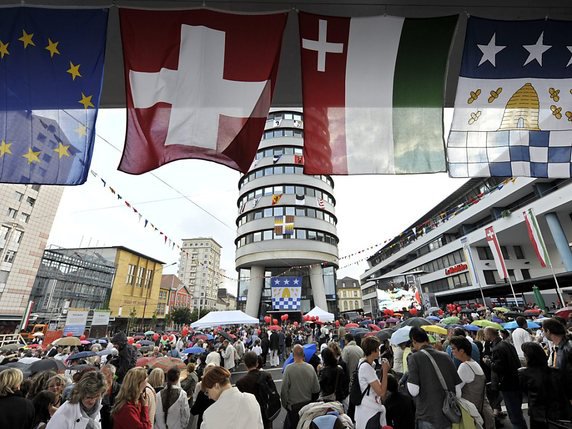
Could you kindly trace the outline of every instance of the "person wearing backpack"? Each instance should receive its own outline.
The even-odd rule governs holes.
[[[180,374],[180,370],[176,367],[171,367],[167,373],[167,386],[157,394],[157,405],[154,429],[186,429],[190,418],[190,411],[186,392],[178,385]]]
[[[279,397],[275,384],[269,372],[261,371],[258,367],[258,357],[255,352],[249,351],[243,355],[243,361],[247,368],[248,373],[241,378],[236,382],[236,386],[241,392],[254,394],[260,406],[264,429],[272,429],[272,418],[276,411],[270,407],[270,398],[269,393],[273,392]],[[278,413],[280,410],[280,404],[278,401]]]
[[[387,394],[387,381],[390,365],[387,359],[383,359],[381,376],[379,379],[375,370],[375,361],[379,358],[380,350],[380,340],[376,337],[367,337],[362,340],[361,344],[365,357],[359,362],[350,393],[350,400],[355,406],[355,429],[370,429],[382,427],[386,425],[386,411],[383,403]]]

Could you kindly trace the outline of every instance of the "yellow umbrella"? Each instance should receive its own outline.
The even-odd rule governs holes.
[[[80,339],[76,337],[71,336],[69,337],[66,336],[58,339],[53,342],[54,345],[63,346],[77,346],[81,345]]]
[[[425,326],[421,326],[421,328],[428,332],[430,332],[442,335],[447,335],[447,329],[444,328],[436,325],[423,325]]]

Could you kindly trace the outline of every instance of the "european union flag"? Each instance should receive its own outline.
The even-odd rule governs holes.
[[[450,175],[454,177],[481,177],[485,176],[563,178],[572,178],[572,57],[572,22],[546,19],[525,21],[503,21],[471,17],[468,21],[453,121],[447,144],[447,155]]]
[[[23,7],[2,9],[0,16],[0,110],[0,183],[64,184],[77,185],[85,182],[89,170],[95,137],[95,125],[101,92],[106,40],[108,9],[48,9]]]

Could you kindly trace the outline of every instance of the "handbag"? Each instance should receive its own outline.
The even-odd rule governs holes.
[[[450,391],[447,386],[441,372],[432,356],[428,352],[424,350],[419,350],[423,353],[428,357],[435,371],[441,385],[445,393],[445,397],[443,402],[442,411],[443,413],[451,423],[460,423],[462,416],[460,406],[456,397],[455,393]]]

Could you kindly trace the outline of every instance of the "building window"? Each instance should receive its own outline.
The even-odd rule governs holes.
[[[353,296],[354,298],[358,296],[358,294],[357,290],[354,290],[353,292]]]
[[[145,283],[145,287],[150,288],[151,286],[153,271],[154,270],[147,270],[146,274]]]
[[[18,244],[21,242],[23,234],[23,232],[19,230],[14,230],[11,239],[12,243]]]
[[[34,198],[30,197],[27,198],[27,203],[32,207],[33,207],[36,201]]]
[[[17,210],[12,208],[9,208],[8,211],[8,217],[11,217],[9,218],[15,219],[17,212]]]
[[[25,223],[28,223],[29,221],[30,215],[25,213],[21,213],[20,216],[20,220]]]
[[[19,201],[17,202],[21,202],[24,196],[24,194],[20,192],[16,191],[15,194],[15,198]]]
[[[133,284],[134,280],[136,266],[129,263],[127,276],[126,283],[129,284]]]
[[[2,226],[0,229],[0,237],[2,240],[6,240],[8,234],[10,230],[11,229],[5,226]]]
[[[139,267],[138,270],[137,275],[136,286],[141,287],[142,285],[143,279],[145,275],[145,268],[143,267]]]
[[[16,253],[15,251],[7,251],[5,257],[4,256],[4,261],[9,263],[13,263],[14,259],[15,259]]]
[[[500,246],[502,255],[504,256],[502,257],[506,260],[510,259],[510,258],[507,247],[505,246]]]
[[[514,250],[516,258],[517,259],[525,259],[525,254],[524,256],[523,250],[521,246],[514,246]]]
[[[358,300],[354,301],[354,309],[358,309],[359,307],[358,301],[356,301]]]
[[[41,186],[42,185],[35,184],[31,186],[32,190],[37,191],[39,191]]]
[[[480,260],[493,260],[493,256],[490,248],[488,246],[486,247],[477,247],[477,252]]]
[[[531,279],[530,273],[529,269],[521,269],[521,273],[524,281],[525,280]]]

